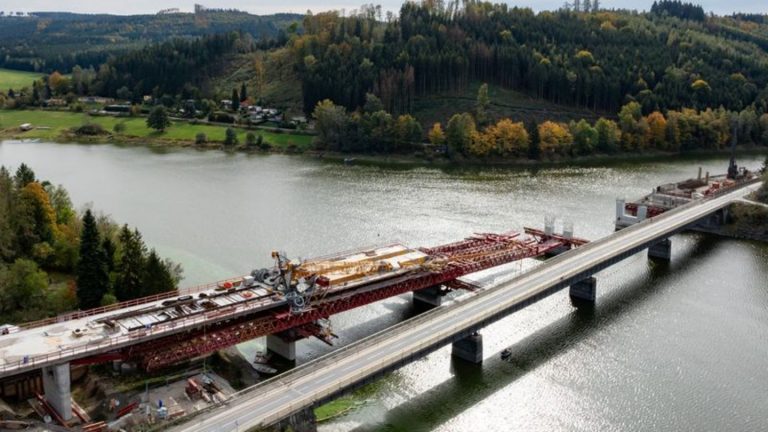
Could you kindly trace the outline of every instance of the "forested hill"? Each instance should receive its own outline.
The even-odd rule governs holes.
[[[141,48],[149,43],[165,41],[176,38],[189,38],[235,31],[249,35],[255,39],[285,43],[284,29],[293,23],[301,20],[304,16],[293,14],[281,14],[258,16],[234,10],[211,10],[201,8],[194,13],[171,13],[152,15],[134,15],[130,16],[77,14],[57,12],[38,12],[25,16],[0,16],[0,67],[23,70],[50,72],[55,71],[68,72],[76,65],[86,68],[90,66],[97,67],[111,55]]]
[[[411,111],[413,97],[432,92],[466,88],[473,81],[482,81],[516,90],[560,104],[585,107],[603,112],[615,112],[630,100],[637,100],[645,111],[711,106],[738,110],[755,103],[765,108],[768,91],[768,26],[762,16],[720,17],[705,15],[700,7],[669,1],[658,2],[650,13],[595,10],[565,10],[535,13],[530,10],[477,1],[455,2],[425,1],[421,3],[406,2],[398,15],[381,21],[372,7],[347,18],[331,12],[307,16],[304,21],[304,34],[295,36],[289,43],[303,87],[304,108],[309,113],[318,101],[328,98],[351,109],[361,106],[368,91],[376,93],[390,112]]]

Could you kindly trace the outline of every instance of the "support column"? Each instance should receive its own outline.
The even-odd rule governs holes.
[[[671,239],[664,239],[648,248],[648,257],[652,259],[656,259],[662,261],[671,261]]]
[[[276,430],[284,431],[285,430],[291,430],[297,432],[317,432],[317,420],[313,408],[309,408],[298,412],[288,417],[277,423],[277,426]]]
[[[443,296],[441,290],[441,286],[436,286],[430,287],[419,290],[413,291],[413,302],[417,309],[426,310],[441,306]]]
[[[471,335],[463,339],[453,342],[452,347],[452,356],[476,364],[482,363],[483,359],[483,346],[482,335],[476,332]]]
[[[596,299],[596,293],[597,279],[594,277],[590,277],[575,283],[570,286],[569,294],[573,303],[578,306],[582,304],[594,304]]]
[[[289,361],[294,362],[296,359],[296,341],[287,341],[278,334],[271,334],[266,337],[267,350]]]
[[[59,365],[44,367],[42,370],[43,386],[46,400],[50,405],[60,416],[65,421],[69,421],[72,417],[71,389],[70,374],[70,363],[65,363]]]

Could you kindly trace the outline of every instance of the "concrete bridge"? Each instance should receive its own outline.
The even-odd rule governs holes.
[[[451,343],[453,356],[476,363],[482,361],[482,336],[478,333],[482,328],[565,288],[570,287],[570,296],[577,305],[594,303],[596,296],[597,283],[594,274],[647,248],[649,258],[667,260],[671,258],[671,236],[711,220],[711,216],[757,189],[762,183],[752,182],[741,187],[701,200],[690,203],[652,218],[647,219],[592,243],[564,253],[507,282],[461,298],[298,367],[286,373],[237,393],[223,404],[178,420],[172,431],[236,431],[274,424],[294,416],[311,421],[313,408]]]

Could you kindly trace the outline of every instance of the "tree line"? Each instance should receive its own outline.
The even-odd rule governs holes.
[[[566,123],[554,120],[526,124],[507,118],[492,122],[486,114],[488,104],[487,85],[479,88],[475,112],[454,114],[445,124],[435,122],[426,134],[431,147],[450,156],[508,159],[551,159],[584,156],[596,154],[639,153],[651,151],[680,152],[699,150],[722,150],[733,144],[752,146],[768,146],[768,113],[760,113],[752,106],[740,111],[729,111],[723,108],[698,110],[692,109],[657,111],[644,115],[641,104],[634,101],[623,106],[616,116],[617,120],[602,118],[592,122],[583,119]],[[374,94],[367,94],[364,108],[351,112],[329,100],[319,101],[313,113],[316,124],[318,148],[344,152],[411,153],[421,145],[423,133],[421,126],[409,115],[392,116],[384,110],[381,101]]]
[[[118,225],[107,216],[96,216],[90,209],[80,212],[74,209],[66,189],[38,179],[33,171],[25,164],[21,164],[13,175],[7,167],[0,166],[0,321],[15,323],[39,319],[75,309],[86,309],[176,289],[181,276],[181,267],[167,259],[163,260],[154,249],[148,250],[138,230]]]

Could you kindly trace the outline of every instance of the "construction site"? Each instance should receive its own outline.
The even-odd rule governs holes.
[[[16,326],[5,326],[0,341],[0,370],[4,399],[28,404],[35,412],[32,423],[2,423],[7,428],[44,422],[53,429],[94,431],[154,424],[215,404],[234,391],[225,379],[199,369],[199,361],[216,352],[265,335],[267,351],[248,360],[255,376],[277,373],[274,362],[290,366],[295,360],[295,342],[301,339],[314,337],[330,345],[336,336],[330,325],[332,315],[412,291],[414,304],[427,308],[439,305],[442,297],[454,289],[473,290],[480,288],[462,276],[525,259],[551,255],[585,244],[585,240],[575,238],[569,226],[562,234],[554,234],[554,219],[549,219],[544,230],[526,228],[524,232],[480,233],[456,242],[433,247],[414,248],[398,243],[371,246],[306,260],[289,259],[285,252],[272,251],[273,266],[255,270],[249,274],[202,286]],[[171,370],[176,373],[175,384],[162,385],[149,396],[150,385],[118,397],[102,393],[97,415],[73,402],[71,380],[90,366],[114,376],[152,377]]]

